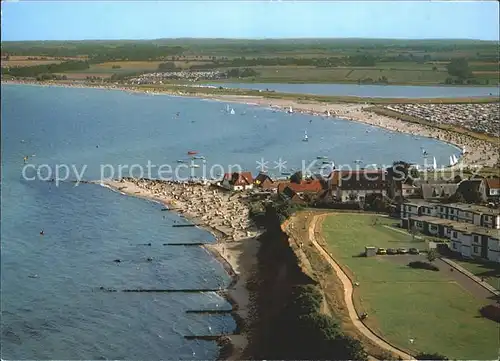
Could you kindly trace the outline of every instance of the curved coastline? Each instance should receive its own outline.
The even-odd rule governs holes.
[[[332,118],[358,122],[395,132],[409,134],[437,140],[453,146],[460,150],[459,162],[455,167],[467,167],[468,165],[494,167],[500,160],[498,148],[499,144],[493,144],[486,141],[473,138],[465,134],[458,134],[435,127],[404,121],[390,116],[377,114],[368,110],[372,105],[368,103],[371,98],[366,98],[367,103],[345,103],[307,101],[301,101],[250,95],[230,95],[195,93],[184,93],[179,90],[175,91],[167,89],[157,90],[142,89],[132,86],[48,83],[32,81],[17,81],[3,80],[1,84],[12,84],[48,87],[89,88],[123,91],[130,93],[143,93],[151,95],[163,95],[175,97],[196,98],[215,101],[237,103],[255,106],[269,107],[282,111],[292,106],[295,112],[325,117],[329,111]]]

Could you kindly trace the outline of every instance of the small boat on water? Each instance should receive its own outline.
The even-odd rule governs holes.
[[[188,151],[187,154],[190,155],[195,155],[199,153],[196,151]]]
[[[177,160],[177,163],[185,163],[185,161],[183,160],[179,160],[181,159]]]
[[[361,160],[354,160],[354,163],[359,164],[363,163],[363,161]]]
[[[194,156],[191,158],[196,159],[204,160],[206,158],[203,156]]]
[[[197,164],[191,164],[190,167],[193,168],[198,168],[201,167]]]
[[[326,160],[324,160],[323,159],[322,164],[330,164],[330,161]]]
[[[233,108],[231,108],[230,114],[233,115],[235,114],[235,112]]]
[[[304,136],[302,140],[302,141],[307,142],[308,142],[308,138],[307,131],[305,131]]]
[[[324,159],[328,159],[328,157],[326,156],[318,156],[315,158],[319,160]]]
[[[281,172],[281,175],[288,176],[292,175],[292,173],[290,172]]]
[[[293,112],[293,108],[290,106],[287,112],[287,113],[292,114]]]

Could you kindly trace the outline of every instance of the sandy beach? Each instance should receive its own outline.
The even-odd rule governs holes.
[[[295,112],[310,114],[314,116],[325,116],[329,112],[331,118],[339,118],[359,122],[397,132],[437,139],[457,147],[459,152],[465,150],[458,165],[465,167],[495,167],[500,159],[500,143],[494,144],[465,135],[415,123],[411,123],[387,116],[376,114],[367,110],[372,104],[347,103],[301,102],[283,99],[270,99],[258,96],[217,95],[209,94],[191,94],[184,93],[180,90],[176,91],[169,90],[159,91],[142,90],[132,86],[75,84],[46,83],[18,81],[2,81],[3,84],[30,84],[44,86],[75,87],[79,88],[84,87],[124,91],[134,93],[147,93],[153,95],[165,95],[202,98],[227,102],[241,103],[249,105],[271,107],[277,110],[284,111],[292,107]]]
[[[373,113],[366,110],[373,105],[338,103],[321,103],[313,102],[301,103],[288,100],[272,99],[268,99],[261,97],[243,97],[226,95],[228,96],[217,96],[212,98],[221,100],[284,109],[291,107],[296,112],[305,113],[317,116],[325,116],[326,112],[330,112],[330,117],[359,122],[397,132],[437,139],[446,142],[455,146],[461,150],[465,149],[465,153],[461,158],[461,162],[466,166],[482,166],[493,167],[499,162],[499,144],[495,145],[491,143],[472,138],[468,136],[456,133],[449,132],[433,127],[407,122],[394,118]]]
[[[248,217],[249,209],[243,197],[239,194],[235,195],[207,184],[191,184],[172,182],[128,178],[119,180],[108,180],[100,183],[125,195],[129,195],[161,202],[172,211],[176,212],[185,218],[214,234],[217,242],[203,246],[218,259],[233,279],[233,283],[227,290],[227,296],[232,304],[237,317],[242,323],[243,328],[239,334],[227,336],[232,345],[232,352],[228,359],[239,360],[247,345],[247,338],[244,325],[251,322],[251,315],[250,294],[246,286],[247,282],[253,274],[257,259],[256,255],[259,243],[255,238],[260,234]]]

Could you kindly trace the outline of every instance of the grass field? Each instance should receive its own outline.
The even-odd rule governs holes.
[[[310,66],[260,66],[250,67],[259,73],[256,77],[239,79],[230,79],[225,81],[247,82],[306,83],[358,83],[369,78],[376,82],[381,77],[387,78],[389,84],[414,85],[435,85],[444,84],[448,74],[444,64],[422,63],[424,64],[403,62],[404,63],[380,63],[375,67],[344,67],[322,68]],[[83,73],[103,74],[103,78],[116,74],[146,72],[158,70],[158,65],[165,61],[115,61],[96,64],[92,64],[88,70],[68,73],[68,77],[72,78],[70,74]],[[173,61],[179,69],[189,69],[189,66],[212,63],[206,58],[199,58],[192,57]],[[499,71],[491,70],[478,70],[475,74],[482,80],[489,80],[490,85],[498,84]],[[46,64],[57,61],[48,60],[44,61],[40,60],[31,61],[27,60],[6,61],[11,65],[24,66],[42,64]],[[220,70],[228,70],[224,68]]]
[[[500,290],[500,264],[493,262],[486,262],[479,260],[455,260],[457,263],[475,275],[479,277],[487,277],[486,281],[492,286],[499,290]]]
[[[60,63],[64,61],[75,60],[84,60],[84,58],[78,57],[55,58],[53,57],[40,57],[18,56],[10,56],[8,60],[3,60],[3,58],[1,63],[2,67],[24,67],[31,66],[52,64],[56,64]]]
[[[414,352],[438,352],[451,358],[466,359],[494,359],[498,353],[498,326],[495,322],[478,317],[478,311],[485,304],[466,291],[459,285],[439,272],[412,269],[390,258],[395,256],[356,257],[368,245],[397,248],[415,246],[423,249],[423,241],[412,241],[411,237],[386,228],[383,224],[392,224],[394,220],[378,218],[379,224],[373,225],[374,216],[358,214],[339,214],[328,216],[323,225],[323,233],[332,254],[347,271],[360,285],[355,292],[355,301],[357,308],[366,311],[369,315],[367,322],[368,326],[394,344]]]

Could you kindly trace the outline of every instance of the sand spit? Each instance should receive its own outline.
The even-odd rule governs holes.
[[[171,210],[178,213],[183,217],[213,233],[218,243],[205,246],[207,250],[219,259],[233,280],[227,291],[227,297],[232,304],[236,314],[236,320],[240,334],[226,336],[222,340],[230,340],[232,346],[227,346],[224,342],[223,352],[226,359],[240,359],[247,344],[247,337],[245,333],[245,324],[249,323],[251,315],[250,294],[246,286],[249,279],[254,272],[257,261],[258,242],[255,238],[260,234],[249,218],[249,210],[245,195],[230,193],[210,184],[196,183],[188,183],[142,179],[125,178],[120,180],[104,180],[101,184],[124,194],[161,202]],[[231,350],[230,355],[226,355],[227,350]]]
[[[465,135],[447,131],[433,127],[419,124],[406,122],[392,117],[376,114],[368,110],[372,105],[341,103],[332,104],[311,102],[305,103],[279,99],[266,99],[262,97],[241,97],[228,95],[226,96],[218,96],[212,98],[228,101],[264,106],[268,106],[273,108],[286,110],[292,107],[294,112],[310,114],[312,115],[343,119],[351,121],[355,121],[382,128],[398,133],[403,133],[437,139],[453,145],[459,148],[458,152],[465,151],[461,160],[464,166],[483,166],[494,167],[500,161],[499,148],[500,143],[494,144]],[[478,107],[483,107],[485,104],[477,104]],[[330,112],[330,116],[326,115]]]

